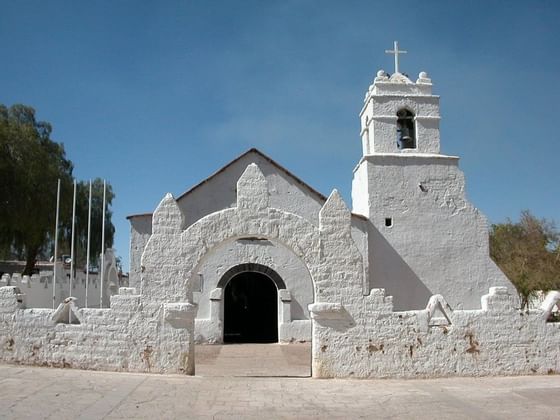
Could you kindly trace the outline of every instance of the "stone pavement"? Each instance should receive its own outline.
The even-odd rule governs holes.
[[[133,418],[167,419],[180,418],[270,418],[322,418],[497,419],[560,419],[560,376],[460,378],[417,380],[318,380],[302,377],[253,377],[266,374],[266,366],[278,366],[283,373],[306,374],[304,360],[308,363],[309,347],[272,345],[234,345],[228,346],[200,346],[197,350],[199,376],[96,372],[92,371],[0,365],[0,418],[112,419]],[[229,367],[230,371],[219,371],[218,366]],[[233,376],[244,373],[254,376]]]
[[[268,344],[241,344],[219,345],[196,345],[195,352],[196,375],[205,376],[247,376],[306,377],[311,377],[311,343],[299,344],[288,345]]]

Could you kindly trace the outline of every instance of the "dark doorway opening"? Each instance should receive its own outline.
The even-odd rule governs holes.
[[[243,272],[234,276],[227,284],[224,291],[224,343],[269,343],[278,342],[278,313],[277,304],[278,294],[276,284],[266,275],[258,272]]]

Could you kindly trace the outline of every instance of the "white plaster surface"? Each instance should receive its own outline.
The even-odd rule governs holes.
[[[151,215],[129,217],[129,220],[131,225],[130,234],[130,243],[129,262],[130,266],[129,275],[129,283],[131,287],[140,288],[141,263],[140,262],[142,253],[152,233],[152,224]]]
[[[354,211],[368,216],[372,225],[368,238],[370,250],[370,287],[384,288],[394,297],[397,309],[419,309],[432,294],[442,294],[452,307],[471,309],[479,308],[479,297],[492,286],[506,286],[514,293],[513,286],[489,257],[488,226],[485,217],[466,200],[464,188],[464,176],[457,166],[458,160],[454,157],[411,155],[379,155],[374,154],[363,158],[355,174],[353,199],[355,204]],[[385,218],[392,218],[392,227],[385,226]]]
[[[58,306],[65,299],[70,296],[74,297],[78,305],[82,307],[86,306],[86,287],[87,291],[88,307],[99,307],[102,298],[104,307],[108,307],[110,303],[110,297],[118,292],[118,288],[122,285],[117,272],[116,261],[113,249],[107,249],[104,260],[104,280],[103,297],[101,297],[100,278],[99,273],[90,273],[87,283],[85,270],[77,270],[70,291],[70,268],[64,268],[62,263],[58,262],[54,267],[57,271],[54,301],[54,306]],[[30,308],[53,308],[53,284],[54,276],[52,270],[41,270],[39,274],[34,274],[30,276],[22,276],[17,273],[9,274],[5,272],[0,279],[0,286],[17,286],[25,296],[25,307]]]
[[[522,312],[514,308],[515,301],[505,288],[496,288],[483,298],[484,305],[482,310],[471,310],[455,311],[451,314],[451,325],[431,326],[427,310],[419,311],[392,312],[391,301],[380,291],[372,291],[369,308],[356,322],[357,326],[333,334],[332,326],[325,322],[316,324],[313,345],[313,375],[319,377],[331,376],[380,377],[409,377],[505,375],[528,373],[548,374],[557,372],[560,367],[557,346],[560,335],[560,323],[545,323],[541,311]]]

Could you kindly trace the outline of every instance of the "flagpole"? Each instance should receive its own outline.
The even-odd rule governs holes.
[[[56,285],[57,277],[56,270],[58,251],[58,234],[59,216],[60,194],[61,182],[58,178],[57,187],[57,193],[56,210],[55,225],[54,246],[53,269],[53,279],[52,302],[52,308],[55,309],[56,297]]]
[[[102,219],[102,230],[101,251],[101,255],[100,278],[100,308],[104,307],[103,306],[103,300],[104,278],[104,253],[105,231],[105,218],[106,196],[106,182],[104,179],[103,184],[103,196]]]
[[[85,308],[89,307],[88,306],[88,298],[89,278],[90,264],[89,266],[90,260],[90,241],[91,221],[91,217],[92,195],[92,183],[90,179],[89,184],[89,193],[88,216],[87,240],[86,271],[86,278],[85,301]]]
[[[71,238],[71,259],[69,292],[69,297],[73,296],[72,295],[72,289],[74,278],[74,251],[75,229],[75,221],[77,190],[77,182],[78,181],[74,180],[73,203],[72,221]],[[69,309],[69,322],[71,325],[71,312]]]

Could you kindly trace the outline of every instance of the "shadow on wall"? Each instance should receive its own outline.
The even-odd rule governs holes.
[[[393,296],[394,311],[413,310],[423,309],[430,298],[433,294],[379,231],[372,224],[368,223],[369,252],[370,282],[370,288],[382,288],[386,290],[386,296]]]
[[[292,320],[305,320],[310,319],[306,315],[303,308],[299,302],[295,299],[292,298],[292,300],[290,304],[290,311]]]
[[[314,305],[315,312],[313,317],[315,320],[321,327],[330,328],[338,332],[344,333],[349,329],[356,326],[356,322],[350,313],[341,305],[335,304],[331,306],[328,303],[326,308],[320,308],[321,303],[317,305]]]

